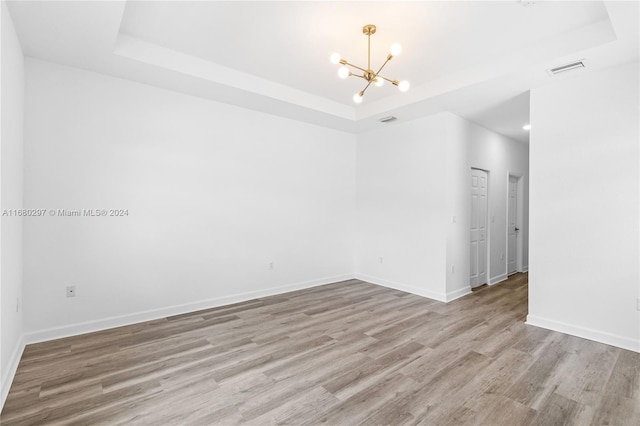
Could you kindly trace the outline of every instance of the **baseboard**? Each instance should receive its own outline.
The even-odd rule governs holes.
[[[471,288],[469,285],[468,287],[459,289],[451,292],[447,292],[446,297],[446,302],[450,302],[454,300],[458,299],[471,293]]]
[[[528,272],[528,266],[529,265],[525,266],[522,267],[520,272],[524,273]]]
[[[25,347],[25,342],[24,337],[20,337],[18,344],[13,352],[6,372],[4,372],[3,376],[0,383],[0,412],[1,412],[11,387],[16,372]]]
[[[505,273],[495,277],[491,277],[489,280],[488,285],[494,285],[507,280],[508,278],[508,274]]]
[[[41,342],[93,332],[167,317],[212,308],[262,297],[265,297],[337,282],[356,278],[352,273],[340,275],[265,289],[209,299],[201,301],[177,305],[130,314],[46,329],[25,333],[24,342],[28,344]]]
[[[356,274],[356,278],[370,283],[406,292],[420,296],[436,300],[443,302],[447,302],[447,294],[434,292],[411,286],[406,284],[398,283],[379,278],[364,274]]]
[[[528,315],[526,323],[527,324],[567,334],[617,347],[636,352],[640,352],[640,340],[636,340],[626,337],[566,323],[558,321],[547,319],[532,315]]]

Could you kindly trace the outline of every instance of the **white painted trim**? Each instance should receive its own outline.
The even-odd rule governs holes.
[[[379,278],[364,274],[360,274],[356,274],[356,278],[370,283],[410,293],[416,295],[436,300],[443,302],[447,302],[447,295],[443,293],[438,293],[418,288],[410,285],[394,282]]]
[[[270,296],[307,288],[353,279],[354,274],[345,274],[334,276],[255,291],[240,293],[233,295],[214,298],[202,301],[194,302],[145,311],[141,312],[68,325],[25,333],[24,340],[27,344],[35,343],[118,327],[167,317],[221,306],[245,301],[257,298]]]
[[[520,272],[524,273],[528,272],[528,265],[524,266],[520,269],[522,269]]]
[[[463,288],[449,292],[446,295],[446,301],[447,303],[465,296],[472,293],[471,288],[470,286],[467,287]]]
[[[508,274],[505,273],[495,277],[491,277],[489,280],[488,285],[495,285],[508,279]]]
[[[11,356],[11,358],[7,370],[4,375],[1,379],[0,386],[0,412],[4,406],[7,397],[14,378],[21,358],[25,347],[25,343],[24,336],[21,336],[15,349]]]
[[[626,337],[592,329],[540,317],[528,314],[526,324],[535,326],[575,336],[618,347],[635,352],[640,352],[640,340],[636,340]]]

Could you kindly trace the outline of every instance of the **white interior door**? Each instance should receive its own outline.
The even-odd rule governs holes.
[[[508,207],[508,227],[507,231],[508,237],[507,260],[508,258],[507,271],[509,275],[517,272],[517,263],[516,259],[517,255],[517,235],[518,231],[517,224],[517,190],[518,182],[517,178],[513,176],[509,176]]]
[[[470,286],[475,287],[479,286],[487,282],[487,192],[488,177],[486,172],[478,169],[471,169],[471,251],[470,274]]]

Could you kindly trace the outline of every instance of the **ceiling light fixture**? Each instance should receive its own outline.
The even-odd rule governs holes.
[[[356,104],[361,103],[365,92],[372,83],[378,87],[382,86],[385,80],[398,87],[400,91],[405,92],[408,90],[410,85],[408,81],[404,80],[403,81],[393,80],[379,74],[387,63],[394,57],[400,54],[402,49],[398,43],[392,45],[385,61],[376,73],[371,69],[370,50],[370,38],[376,31],[376,25],[365,25],[362,31],[368,38],[368,50],[367,69],[363,68],[350,63],[345,59],[341,58],[341,54],[333,53],[330,58],[331,63],[343,65],[338,69],[338,74],[340,78],[344,79],[350,76],[358,77],[368,81],[364,89],[354,95],[353,99]],[[362,72],[362,74],[352,72],[348,67],[353,68]]]

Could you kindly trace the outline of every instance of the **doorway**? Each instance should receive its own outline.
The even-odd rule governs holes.
[[[487,238],[488,234],[487,229],[488,191],[488,174],[485,170],[471,168],[471,200],[470,253],[471,257],[470,262],[470,286],[473,288],[487,283]]]
[[[525,192],[523,175],[510,172],[508,176],[507,205],[507,227],[506,231],[507,235],[507,249],[506,268],[508,276],[518,272],[526,272],[528,268],[524,264],[526,237],[523,233],[523,227],[526,225],[524,197]]]
[[[509,176],[508,193],[508,205],[507,238],[507,275],[512,275],[518,271],[517,262],[517,252],[518,234],[519,230],[518,225],[518,177],[511,175]]]

